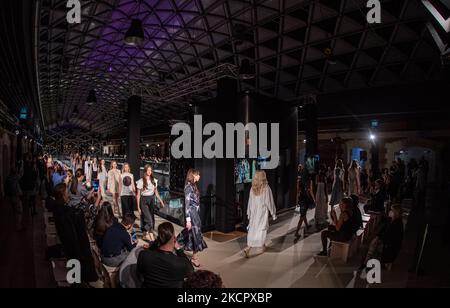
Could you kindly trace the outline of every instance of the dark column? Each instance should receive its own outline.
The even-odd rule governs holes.
[[[371,150],[371,169],[376,180],[377,179],[381,176],[381,173],[379,167],[379,148],[378,143],[375,136],[375,138],[372,140],[371,141],[371,147],[370,152]]]
[[[23,145],[22,140],[23,136],[24,135],[20,134],[18,135],[17,136],[17,140],[16,157],[17,161],[22,160],[23,156]]]
[[[234,163],[234,159],[227,159],[216,159],[216,195],[217,199],[216,216],[216,226],[217,230],[226,233],[231,232],[235,230],[235,216],[236,212],[235,205]],[[218,93],[216,105],[217,122],[221,124],[225,127],[225,123],[234,123],[235,121],[238,87],[237,80],[225,78],[218,81]]]
[[[305,117],[305,125],[306,147],[306,156],[308,157],[313,156],[318,154],[318,135],[317,112],[317,106],[316,101],[314,97],[308,97],[305,101],[304,109]]]
[[[126,153],[128,162],[136,181],[140,178],[140,169],[141,165],[140,150],[140,130],[141,128],[140,121],[142,98],[138,96],[131,96],[128,101],[128,139]]]
[[[297,204],[297,185],[294,184],[297,183],[297,168],[299,163],[298,160],[298,108],[287,108],[287,121],[289,141],[288,142],[288,146],[290,153],[288,168],[288,179],[289,201],[287,207],[291,207]]]
[[[305,129],[305,137],[306,141],[305,150],[306,154],[305,161],[308,168],[308,162],[314,162],[316,156],[319,155],[318,150],[318,126],[317,115],[318,113],[317,108],[316,97],[312,95],[304,98],[304,105]],[[318,172],[318,161],[316,161],[317,165],[313,163],[314,170],[307,170],[311,173],[315,173]]]

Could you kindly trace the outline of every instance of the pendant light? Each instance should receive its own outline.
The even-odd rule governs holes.
[[[241,65],[239,71],[239,78],[242,80],[247,80],[254,79],[256,74],[255,66],[248,59],[244,59],[243,61],[242,59]]]
[[[145,33],[142,20],[137,18],[133,19],[132,20],[131,25],[127,32],[126,32],[124,40],[126,45],[133,47],[142,47],[144,44],[145,37]],[[138,15],[139,17],[140,10],[141,0],[137,0],[139,1],[138,11]]]
[[[89,93],[88,98],[87,96],[86,104],[89,106],[91,106],[97,103],[96,93],[95,90],[91,90]]]

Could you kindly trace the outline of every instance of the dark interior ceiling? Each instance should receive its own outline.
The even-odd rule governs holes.
[[[364,88],[413,83],[441,79],[441,56],[425,26],[430,18],[419,0],[382,0],[382,24],[370,26],[365,20],[367,0],[204,0],[112,0],[82,1],[82,24],[68,26],[66,0],[40,0],[38,35],[38,55],[39,85],[45,124],[50,131],[61,131],[78,128],[105,135],[124,133],[124,102],[134,92],[147,94],[143,109],[144,128],[160,125],[185,113],[192,96],[183,95],[173,99],[165,99],[166,90],[177,91],[179,82],[223,64],[237,67],[243,59],[249,59],[256,64],[257,79],[242,82],[243,86],[282,100],[291,101],[309,93],[331,93]],[[122,40],[134,17],[144,21],[146,42],[142,48],[127,47]],[[90,89],[96,91],[98,103],[91,107],[85,104]],[[247,30],[240,36],[241,44],[236,43],[235,25],[244,25]],[[324,54],[324,49],[332,48],[336,64],[331,65]],[[72,113],[77,105],[79,114]],[[196,95],[210,96],[210,92]]]
[[[42,128],[44,124],[43,120],[41,107],[39,103],[36,76],[36,66],[32,64],[34,59],[33,36],[35,26],[34,23],[33,7],[34,1],[22,0],[7,0],[1,2],[0,17],[0,100],[7,109],[4,111],[18,118],[21,107],[27,107],[36,124]]]

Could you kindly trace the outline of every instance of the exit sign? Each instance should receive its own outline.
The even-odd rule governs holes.
[[[377,128],[379,127],[379,121],[377,120],[372,120],[371,123],[371,127],[376,129]]]

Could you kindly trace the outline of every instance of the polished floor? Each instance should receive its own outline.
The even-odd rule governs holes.
[[[295,245],[294,236],[299,217],[291,211],[284,214],[270,227],[267,240],[267,249],[265,253],[246,259],[243,255],[242,250],[246,245],[246,236],[224,243],[220,243],[206,239],[209,249],[200,255],[203,268],[220,274],[224,282],[225,286],[235,288],[339,288],[368,287],[365,280],[355,273],[359,265],[359,257],[346,264],[326,258],[317,258],[316,255],[321,249],[320,232],[314,233],[313,226],[311,230],[312,234],[302,239]],[[384,281],[380,286],[391,287],[406,287],[407,279],[407,270],[405,275],[401,265],[388,272],[383,271]],[[314,209],[308,213],[310,221],[314,215]]]
[[[229,241],[211,239],[209,232],[204,235],[209,248],[200,255],[203,269],[207,269],[220,274],[226,287],[237,288],[354,288],[379,287],[393,287],[404,288],[410,286],[447,286],[449,280],[444,277],[450,271],[449,267],[429,267],[428,272],[435,271],[435,274],[416,279],[409,273],[414,255],[417,250],[417,227],[411,228],[407,233],[402,253],[394,264],[391,271],[382,270],[382,283],[378,285],[368,285],[365,279],[356,273],[359,263],[360,257],[354,258],[344,265],[341,261],[324,258],[316,258],[315,255],[321,250],[320,233],[311,228],[311,234],[294,244],[294,234],[299,217],[292,210],[279,216],[278,220],[271,225],[268,235],[266,252],[248,259],[244,258],[242,251],[247,241],[244,234],[233,236]],[[2,201],[0,221],[0,243],[2,248],[0,252],[0,287],[54,287],[49,262],[45,260],[45,237],[41,207],[37,216],[26,218],[27,230],[17,233],[14,229],[11,208]],[[433,251],[441,251],[441,246],[435,243],[427,258],[442,261],[449,255]],[[308,212],[309,221],[314,217],[314,209]],[[158,224],[165,220],[157,217]],[[181,231],[181,227],[176,226],[177,232]],[[437,230],[435,225],[430,231]]]

